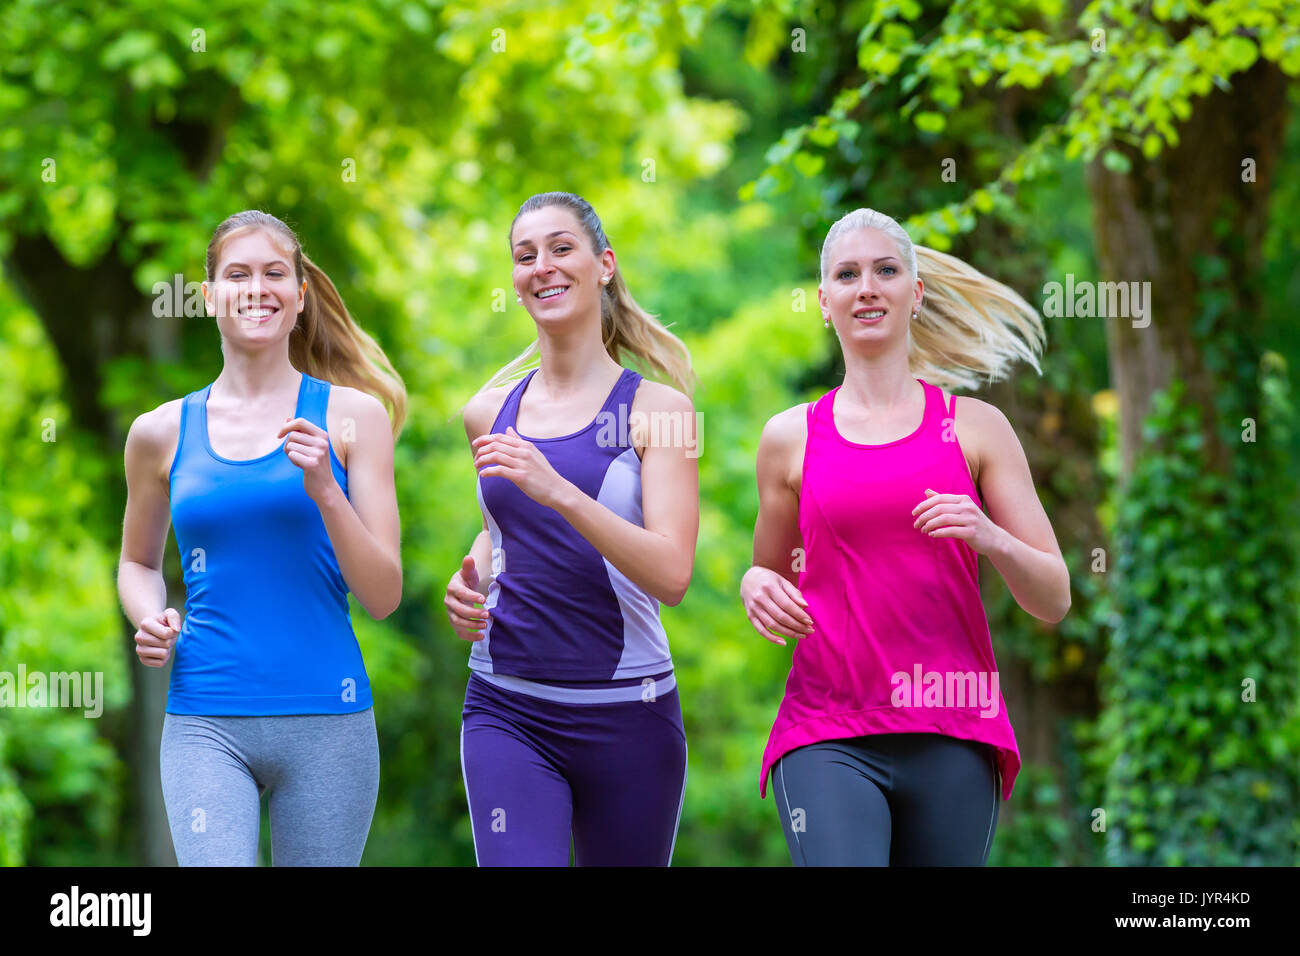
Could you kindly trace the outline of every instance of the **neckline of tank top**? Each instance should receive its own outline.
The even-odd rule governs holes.
[[[203,443],[208,453],[216,460],[222,463],[234,465],[250,465],[262,462],[282,453],[287,437],[273,450],[256,458],[239,460],[226,458],[217,453],[211,445],[208,427],[207,402],[213,382],[204,389],[200,402],[202,410],[202,435]],[[308,378],[305,373],[300,372],[301,378],[295,409],[294,417],[301,417],[306,391]]]
[[[915,430],[905,436],[886,443],[870,444],[855,442],[845,437],[838,428],[834,415],[834,399],[842,386],[837,386],[828,393],[829,404],[826,413],[834,436],[841,442],[850,447],[864,449],[878,449],[892,447],[913,440],[921,434],[930,418],[932,401],[941,400],[942,396],[941,390],[936,393],[932,390],[938,388],[918,378],[914,379],[922,385],[926,397],[921,421]]]
[[[517,426],[518,415],[524,394],[532,377],[541,369],[533,369],[524,380],[514,409],[515,430],[519,437],[530,442],[550,442],[567,440],[578,437],[590,430],[599,423],[602,414],[607,411],[615,393],[627,377],[633,373],[631,369],[624,368],[606,398],[600,409],[590,423],[576,431],[566,435],[542,438],[533,437],[520,432]]]

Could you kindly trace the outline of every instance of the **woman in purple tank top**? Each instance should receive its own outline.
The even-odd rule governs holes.
[[[461,734],[462,767],[478,865],[569,865],[571,845],[577,865],[669,865],[685,792],[686,743],[667,638],[659,619],[659,603],[679,604],[690,580],[698,527],[697,431],[689,392],[693,378],[686,347],[632,299],[596,213],[586,201],[569,193],[544,193],[526,200],[512,224],[513,286],[537,327],[537,342],[497,374],[463,410],[485,526],[447,588],[446,606],[454,631],[472,644]],[[646,380],[620,363],[625,353],[672,381],[680,390]],[[524,367],[539,354],[541,366],[523,376]]]
[[[847,369],[843,383],[815,401],[777,414],[764,427],[757,458],[760,508],[755,530],[753,564],[740,585],[747,617],[760,634],[779,645],[796,640],[790,675],[761,764],[760,797],[771,780],[792,860],[798,865],[984,865],[991,848],[1000,799],[1009,799],[1021,760],[1003,699],[978,584],[978,555],[989,557],[1022,608],[1045,622],[1060,622],[1070,606],[1069,574],[1014,430],[1000,410],[975,398],[953,398],[942,386],[971,388],[1004,377],[1013,360],[1036,362],[1044,340],[1041,318],[1020,296],[953,257],[916,245],[890,216],[860,208],[834,223],[822,248],[819,298],[824,324],[839,336]]]

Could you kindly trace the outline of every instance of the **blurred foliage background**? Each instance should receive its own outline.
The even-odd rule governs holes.
[[[157,283],[198,282],[211,230],[235,210],[262,207],[288,221],[405,378],[412,411],[396,452],[406,589],[401,609],[381,623],[352,607],[375,697],[383,776],[365,864],[474,864],[457,748],[468,648],[449,631],[441,599],[480,523],[458,409],[490,374],[532,340],[532,321],[511,295],[507,226],[527,195],[557,188],[581,193],[598,208],[633,294],[688,342],[702,386],[701,526],[694,580],[681,606],[662,610],[676,662],[691,759],[676,865],[788,864],[774,803],[757,799],[759,761],[791,653],[754,634],[738,600],[757,508],[753,458],[764,421],[839,384],[844,364],[816,309],[817,251],[831,221],[855,206],[877,207],[909,225],[914,239],[961,256],[1041,307],[1049,281],[1151,281],[1154,321],[1142,330],[1117,317],[1048,317],[1044,365],[979,392],[1015,424],[1072,573],[1074,607],[1054,628],[1022,612],[987,561],[981,576],[1003,687],[1025,765],[994,837],[993,865],[1284,863],[1300,861],[1300,634],[1295,506],[1300,430],[1294,429],[1288,370],[1300,362],[1299,8],[1278,2],[1174,3],[667,2],[487,3],[392,0],[346,5],[303,0],[148,3],[10,0],[0,16],[0,670],[102,672],[104,715],[54,708],[0,708],[0,863],[41,865],[174,862],[158,782],[157,749],[167,677],[138,666],[114,587],[124,500],[122,442],[134,416],[212,381],[221,367],[219,336],[205,317],[156,315]],[[165,567],[172,605],[184,602],[173,538]]]

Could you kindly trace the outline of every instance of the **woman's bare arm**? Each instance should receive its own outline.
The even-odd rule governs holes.
[[[355,440],[348,444],[347,457],[348,494],[345,498],[340,487],[317,502],[347,587],[375,620],[386,618],[400,604],[403,582],[400,555],[400,525],[394,478],[394,444],[391,426],[385,407],[373,396],[357,390],[337,386],[331,389],[331,405],[338,402],[337,414],[355,421]]]
[[[800,405],[773,416],[766,424],[760,438],[756,467],[759,496],[759,511],[755,525],[752,566],[742,579],[740,591],[748,619],[757,631],[768,640],[785,645],[783,637],[800,638],[811,633],[814,625],[796,585],[803,556],[801,535],[798,523],[799,495],[793,482],[802,480],[799,472],[806,435],[806,405]]]
[[[137,417],[128,432],[124,453],[127,493],[118,576],[118,590],[123,610],[138,629],[142,621],[165,610],[167,598],[162,566],[170,520],[170,501],[166,475],[178,438],[181,400],[175,400]]]
[[[998,531],[986,554],[1006,582],[1017,603],[1029,614],[1050,623],[1060,622],[1071,606],[1069,574],[1049,519],[1036,492],[1027,459],[1015,431],[1004,414],[993,405],[968,397],[959,397],[960,411],[954,405],[954,415],[959,423],[966,417],[977,436],[979,465],[979,492],[988,516]]]

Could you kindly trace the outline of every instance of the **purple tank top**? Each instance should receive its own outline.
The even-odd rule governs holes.
[[[659,602],[615,568],[555,510],[536,503],[507,478],[489,475],[478,479],[478,497],[491,535],[493,576],[485,606],[492,614],[483,639],[472,644],[469,666],[476,672],[549,682],[617,681],[662,676],[672,668],[666,635],[659,619]],[[584,428],[567,436],[545,438],[522,437],[536,445],[558,473],[625,520],[642,526],[641,461],[630,439],[628,420],[641,375],[625,368],[596,418]],[[536,369],[511,390],[491,429],[500,434],[516,423],[520,402]]]
[[[875,446],[847,441],[836,428],[832,408],[839,386],[809,406],[798,519],[804,550],[798,584],[815,624],[813,635],[797,641],[784,694],[762,760],[759,795],[764,797],[768,771],[782,755],[813,742],[883,733],[929,732],[988,743],[996,749],[1003,799],[1009,799],[1021,762],[999,685],[988,625],[978,586],[978,554],[959,538],[932,538],[913,527],[913,509],[926,498],[925,492],[965,494],[982,506],[956,435],[952,409],[944,409],[941,389],[922,381],[927,402],[920,427],[908,437]]]

